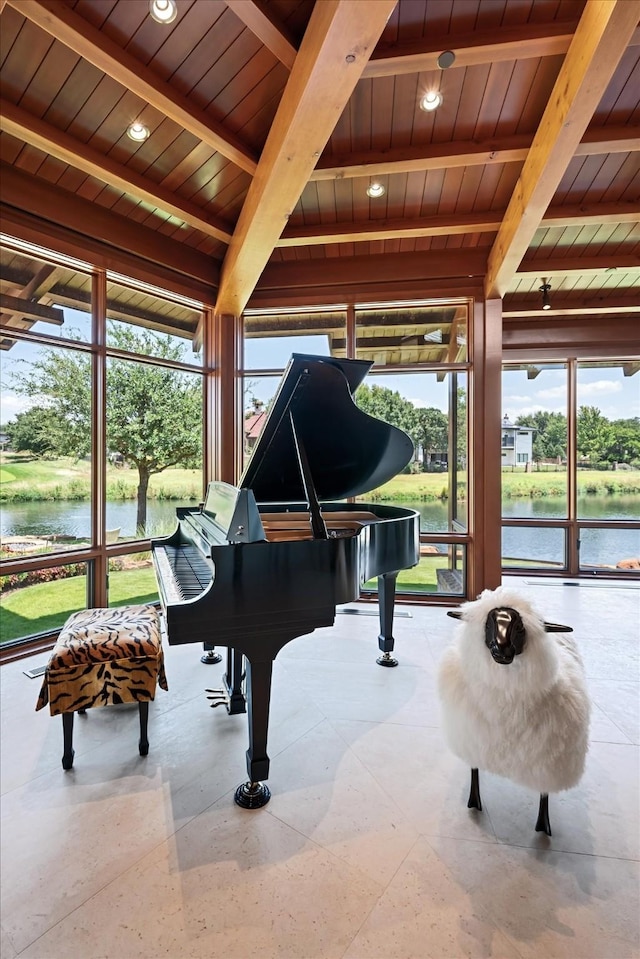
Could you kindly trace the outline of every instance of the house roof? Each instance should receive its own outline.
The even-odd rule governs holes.
[[[583,317],[636,323],[640,306],[640,55],[640,0],[254,0],[177,0],[177,19],[161,26],[149,16],[149,3],[126,0],[1,0],[1,200],[6,232],[35,222],[69,229],[109,265],[135,256],[183,277],[223,314],[274,302],[341,304],[347,299],[372,300],[400,284],[407,297],[436,297],[453,285],[477,284],[491,297],[502,297],[506,325],[543,323],[540,285],[551,283],[552,316],[570,324]],[[26,300],[32,313],[51,304],[56,274],[36,278],[6,264],[10,276],[2,285],[3,320],[24,322]],[[438,86],[444,103],[432,113],[419,109],[421,94]],[[148,127],[149,139],[136,143],[125,132],[134,119]],[[374,178],[386,188],[383,196],[369,199],[365,189]]]

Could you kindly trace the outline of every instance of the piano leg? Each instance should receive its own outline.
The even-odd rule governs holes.
[[[215,647],[207,643],[203,643],[203,647],[204,653],[201,657],[201,662],[208,665],[216,664],[222,661],[222,655],[215,651]]]
[[[235,794],[235,802],[244,808],[258,808],[268,803],[271,795],[268,787],[261,780],[268,779],[269,769],[269,758],[267,754],[267,741],[272,671],[272,661],[260,661],[252,663],[246,659],[249,738],[249,747],[246,754],[247,768],[249,781],[237,787]]]
[[[242,688],[244,658],[242,653],[229,646],[227,649],[227,671],[223,678],[228,697],[227,709],[230,715],[246,712],[246,700]]]
[[[394,648],[393,625],[396,580],[398,572],[384,573],[378,577],[378,590],[380,625],[380,634],[378,638],[379,648],[383,655],[375,660],[379,665],[387,667],[396,667],[399,661],[390,655]]]

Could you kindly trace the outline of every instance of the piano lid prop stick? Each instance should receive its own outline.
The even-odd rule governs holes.
[[[329,537],[313,482],[306,452],[302,441],[298,438],[292,411],[289,415],[294,442],[310,514],[310,521],[314,539],[328,539]]]

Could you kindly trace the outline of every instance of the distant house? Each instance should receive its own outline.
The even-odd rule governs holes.
[[[264,409],[258,412],[252,413],[245,417],[243,426],[244,436],[245,452],[250,452],[255,444],[264,426],[267,417],[267,413]]]
[[[508,414],[505,414],[502,423],[502,430],[501,451],[503,467],[516,466],[525,467],[532,462],[533,456],[532,450],[534,429],[517,425],[510,422]]]

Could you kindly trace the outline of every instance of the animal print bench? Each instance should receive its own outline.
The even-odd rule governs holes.
[[[70,769],[73,764],[73,720],[75,712],[84,713],[88,708],[127,703],[138,703],[140,720],[139,755],[147,755],[149,746],[147,735],[148,703],[155,698],[156,683],[167,691],[159,618],[156,609],[148,604],[113,608],[96,608],[79,611],[68,618],[51,653],[36,707],[36,712],[49,704],[51,715],[62,715],[64,739],[63,768]]]

